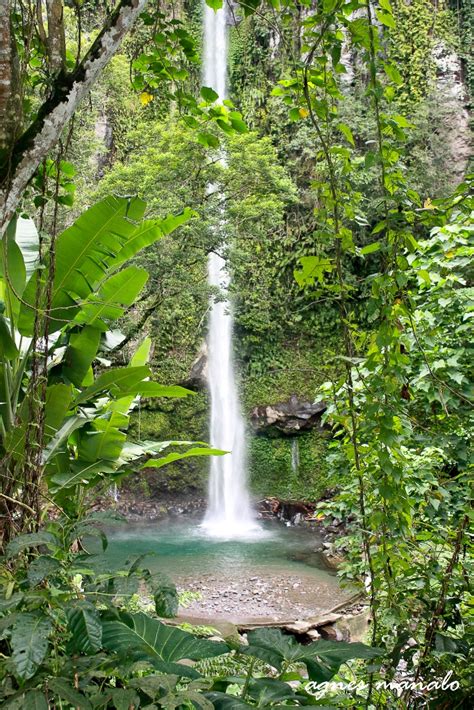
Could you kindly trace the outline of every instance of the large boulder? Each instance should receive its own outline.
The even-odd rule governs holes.
[[[296,395],[292,395],[289,400],[275,404],[256,406],[251,413],[251,422],[254,430],[258,433],[265,433],[269,434],[279,432],[291,436],[299,432],[317,428],[322,431],[321,418],[327,407],[324,402],[318,402],[312,403],[306,400],[299,399]]]
[[[192,364],[188,377],[183,381],[183,385],[199,391],[206,390],[208,383],[208,356],[207,343],[203,341],[196,358]]]

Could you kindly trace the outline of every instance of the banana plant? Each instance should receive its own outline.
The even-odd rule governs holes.
[[[110,367],[101,355],[107,338],[115,323],[135,301],[147,282],[148,274],[145,269],[126,263],[138,253],[189,220],[193,214],[190,210],[163,219],[143,220],[146,204],[138,198],[107,197],[89,209],[59,236],[46,255],[39,257],[39,237],[32,223],[21,219],[11,224],[1,244],[0,301],[0,453],[3,468],[1,502],[12,513],[11,505],[31,509],[26,493],[32,482],[37,489],[46,483],[49,497],[70,514],[74,513],[88,488],[104,481],[109,485],[144,456],[157,455],[169,446],[185,446],[190,442],[126,442],[130,412],[140,397],[185,397],[193,393],[179,386],[165,386],[153,381],[148,361],[151,343],[147,338],[140,344],[126,367]],[[171,454],[171,461],[183,456],[221,453],[199,443],[190,450]],[[153,465],[160,465],[160,459],[153,459]]]

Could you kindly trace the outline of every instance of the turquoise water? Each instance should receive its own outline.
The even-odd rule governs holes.
[[[280,620],[308,618],[331,609],[345,598],[346,594],[341,590],[335,574],[326,567],[320,554],[315,551],[319,541],[315,533],[303,528],[290,527],[274,522],[262,523],[258,532],[249,539],[225,540],[206,537],[198,519],[183,518],[158,523],[130,524],[108,531],[109,545],[102,563],[109,568],[124,568],[124,564],[140,555],[146,555],[141,564],[154,573],[165,574],[173,580],[180,590],[194,592],[193,601],[180,611],[180,615],[195,621],[217,620],[237,622],[247,620]]]
[[[130,557],[143,554],[148,554],[146,564],[154,571],[162,571],[177,579],[194,574],[245,574],[253,571],[257,574],[266,570],[302,571],[329,574],[318,554],[313,551],[319,538],[307,530],[270,522],[263,524],[260,533],[250,539],[222,540],[207,537],[200,529],[198,520],[184,522],[180,520],[142,524],[129,524],[125,527],[108,531],[109,545],[106,554],[108,562],[118,566]]]

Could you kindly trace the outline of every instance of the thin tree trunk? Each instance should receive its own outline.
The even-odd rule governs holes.
[[[21,130],[21,100],[19,74],[19,64],[11,20],[10,0],[0,0],[0,167],[7,162],[12,143],[17,137]]]
[[[48,35],[47,42],[49,66],[52,73],[55,76],[65,71],[66,67],[65,63],[66,51],[65,34],[63,16],[63,4],[62,0],[46,0],[48,27]]]
[[[57,142],[63,129],[106,65],[118,50],[123,39],[146,6],[148,0],[121,0],[114,12],[110,15],[103,29],[75,71],[70,75],[65,77],[60,75],[54,85],[52,94],[41,107],[35,121],[13,145],[9,162],[0,168],[0,234],[3,234],[19,203],[24,190],[41,162],[48,154]],[[5,17],[8,10],[8,0],[0,0],[0,6]],[[4,62],[0,69],[8,72],[8,63]],[[0,32],[5,33],[4,22]],[[0,73],[0,85],[3,78]]]

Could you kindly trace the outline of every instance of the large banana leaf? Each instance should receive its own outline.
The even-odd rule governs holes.
[[[145,366],[137,366],[139,367],[112,368],[105,371],[95,379],[94,383],[81,392],[76,399],[76,404],[81,404],[86,402],[100,394],[107,391],[112,391],[121,395],[130,394],[131,391],[136,394],[138,385],[151,375],[151,371],[149,367]]]
[[[112,276],[103,283],[97,293],[91,294],[82,307],[76,319],[77,322],[88,324],[105,332],[109,329],[109,322],[117,319],[123,315],[125,311],[124,307],[132,304],[148,280],[148,273],[145,269],[134,266],[130,266]]]
[[[33,221],[19,217],[11,222],[1,243],[0,268],[0,300],[7,301],[11,307],[10,316],[17,317],[20,305],[19,299],[22,295],[27,281],[37,267],[38,258],[39,240],[37,231]]]
[[[28,218],[18,217],[16,225],[15,240],[21,251],[25,267],[25,272],[26,280],[28,280],[37,267],[39,255],[39,236],[34,221]]]
[[[58,238],[56,244],[55,269],[52,298],[51,333],[73,320],[80,308],[80,300],[86,298],[106,275],[108,263],[136,229],[135,220],[139,220],[143,216],[145,204],[137,198],[130,199],[111,197],[107,197],[83,213],[72,226],[65,230]],[[31,335],[33,326],[36,285],[41,272],[37,271],[29,281],[22,296],[27,305],[23,304],[20,310],[19,329],[22,334]]]
[[[152,220],[144,221],[124,244],[110,265],[113,269],[121,265],[130,259],[143,249],[151,245],[161,237],[171,233],[180,226],[188,222],[196,213],[186,207],[182,212],[176,215],[169,215],[163,219]]]
[[[101,331],[93,327],[86,327],[77,332],[70,335],[68,348],[67,346],[61,371],[61,375],[78,387],[82,385],[90,369],[92,363],[97,353],[100,342]]]
[[[179,629],[165,625],[157,620],[140,613],[132,615],[121,611],[115,618],[104,618],[103,623],[103,633],[102,642],[104,648],[130,660],[146,661],[162,672],[187,677],[196,677],[200,675],[192,668],[179,662],[185,660],[198,660],[206,658],[211,658],[226,653],[230,650],[225,643],[211,641],[204,639],[196,638],[190,634]]]
[[[227,454],[229,452],[217,449],[206,447],[194,447],[189,450],[184,452],[173,452],[168,454],[164,457],[159,459],[152,459],[143,464],[142,468],[160,468],[170,463],[190,457],[215,455],[220,456]]]
[[[84,212],[74,224],[63,232],[57,239],[50,328],[50,332],[55,332],[77,317],[83,306],[106,278],[111,278],[114,271],[143,248],[152,244],[167,233],[189,220],[193,213],[188,210],[176,216],[171,216],[163,220],[152,220],[138,224],[144,215],[145,203],[138,198],[107,197]],[[42,271],[36,271],[29,280],[23,295],[24,302],[20,308],[19,329],[22,334],[28,336],[32,334],[37,279],[44,276]],[[86,323],[93,316],[94,310],[89,307],[86,317]],[[113,318],[116,310],[110,311],[114,304],[108,303],[108,315]],[[127,296],[122,303],[126,306],[132,289],[129,283]],[[104,284],[106,291],[102,300],[106,301],[111,296]]]

